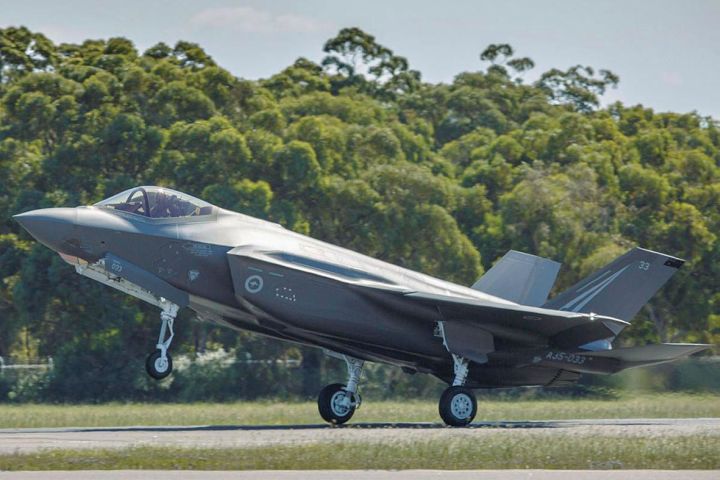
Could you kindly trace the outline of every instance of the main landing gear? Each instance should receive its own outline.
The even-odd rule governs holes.
[[[159,380],[168,376],[172,371],[172,359],[168,352],[168,350],[174,337],[173,324],[179,308],[176,304],[166,302],[162,304],[161,321],[161,326],[157,344],[156,350],[149,354],[146,360],[146,371],[154,379]]]
[[[364,362],[358,359],[345,355],[342,356],[346,363],[348,371],[348,378],[347,385],[339,384],[332,384],[327,386],[322,389],[318,397],[318,407],[321,417],[326,421],[332,424],[338,425],[347,422],[353,415],[355,411],[360,405],[361,399],[358,393],[358,386]]]
[[[323,388],[318,397],[318,409],[322,418],[329,423],[336,425],[344,424],[349,421],[361,403],[361,399],[358,393],[358,386],[364,362],[359,359],[345,355],[333,355],[345,360],[348,370],[348,378],[347,385],[338,383],[329,385]],[[468,374],[468,361],[460,355],[452,354],[454,366],[454,375],[453,384],[444,391],[439,402],[439,412],[442,419],[449,426],[460,427],[469,425],[474,419],[477,412],[477,400],[472,390],[464,387]]]
[[[467,360],[457,354],[452,354],[454,365],[454,375],[453,385],[447,388],[441,396],[439,403],[439,413],[444,422],[448,425],[458,427],[465,426],[471,423],[477,412],[477,400],[472,390],[463,386],[465,383],[468,373],[468,364]]]

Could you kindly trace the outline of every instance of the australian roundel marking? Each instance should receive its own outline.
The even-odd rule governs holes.
[[[245,289],[250,293],[257,293],[261,291],[263,287],[263,279],[258,275],[252,275],[246,279],[245,284]]]

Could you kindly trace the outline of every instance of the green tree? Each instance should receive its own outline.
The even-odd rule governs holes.
[[[226,360],[292,358],[308,368],[303,379],[273,365],[256,369],[195,366],[178,375],[171,386],[159,387],[145,380],[139,364],[157,334],[157,310],[76,275],[57,255],[33,241],[11,216],[35,208],[89,204],[138,184],[166,184],[202,197],[222,207],[277,222],[290,229],[430,274],[469,285],[511,247],[564,262],[556,290],[566,287],[636,244],[686,258],[687,264],[646,306],[622,336],[628,344],[661,341],[716,342],[720,336],[720,184],[720,126],[715,119],[616,103],[601,109],[600,96],[619,81],[612,72],[579,66],[542,72],[537,83],[525,84],[520,78],[534,63],[506,44],[492,44],[480,54],[486,70],[460,73],[450,83],[425,83],[404,59],[358,28],[343,29],[326,43],[322,65],[301,58],[267,79],[239,80],[210,57],[199,45],[183,41],[171,46],[160,43],[139,54],[132,42],[121,37],[57,45],[22,26],[0,30],[0,356],[54,355],[57,372],[16,398],[59,401],[160,398],[185,400],[247,398],[277,394],[272,385],[287,385],[283,394],[310,395],[318,379],[341,374],[337,364],[307,349],[192,323],[184,312],[173,349],[178,353],[215,355]],[[434,383],[398,379],[399,372],[379,369],[368,374],[375,392],[432,390]]]
[[[346,87],[356,87],[361,91],[365,91],[385,99],[392,99],[396,95],[413,91],[419,86],[420,78],[420,72],[410,69],[407,60],[403,57],[395,55],[393,51],[377,43],[375,37],[357,28],[344,28],[333,38],[326,42],[323,50],[327,55],[322,62],[323,66],[336,76],[334,83],[335,89]],[[371,80],[366,79],[365,74],[371,76]]]
[[[577,111],[584,112],[591,111],[599,106],[599,100],[598,96],[604,94],[608,87],[615,87],[619,82],[619,77],[611,71],[604,69],[599,70],[597,76],[593,67],[577,65],[564,70],[552,69],[542,74],[536,85],[541,89],[544,90],[552,101],[573,106]]]
[[[0,30],[0,85],[11,81],[16,78],[32,72],[47,71],[54,66],[57,55],[54,44],[43,34],[32,32],[25,27],[10,27]]]

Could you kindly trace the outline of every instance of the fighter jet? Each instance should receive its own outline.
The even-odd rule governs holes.
[[[91,206],[34,210],[14,217],[33,237],[62,256],[81,274],[161,308],[159,340],[145,362],[148,374],[160,380],[172,372],[171,346],[175,317],[180,309],[189,308],[204,321],[318,348],[347,362],[347,382],[328,385],[319,392],[318,407],[323,420],[337,425],[348,421],[362,402],[358,390],[364,362],[381,362],[397,366],[407,372],[432,374],[449,385],[439,400],[439,413],[446,425],[467,426],[477,414],[477,401],[472,389],[527,386],[564,386],[574,384],[582,374],[609,374],[633,367],[668,362],[708,348],[704,344],[665,344],[613,349],[613,341],[648,300],[684,263],[681,259],[637,247],[548,301],[560,264],[555,261],[511,250],[471,287],[445,281],[292,232],[279,225],[214,206],[192,196],[166,188],[147,186],[127,190]]]

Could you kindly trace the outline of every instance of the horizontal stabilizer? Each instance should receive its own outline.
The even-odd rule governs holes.
[[[682,358],[704,350],[709,348],[713,345],[699,344],[681,344],[669,343],[667,344],[658,344],[642,346],[590,352],[578,352],[579,355],[594,357],[612,358],[620,361],[622,369],[668,362]]]
[[[540,306],[545,302],[557,276],[561,264],[551,260],[522,252],[510,250],[472,286],[473,289],[523,305]]]
[[[683,265],[685,261],[668,255],[639,248],[634,248],[628,252],[549,301],[542,307],[557,310],[590,313],[594,313],[630,321],[655,293]]]

